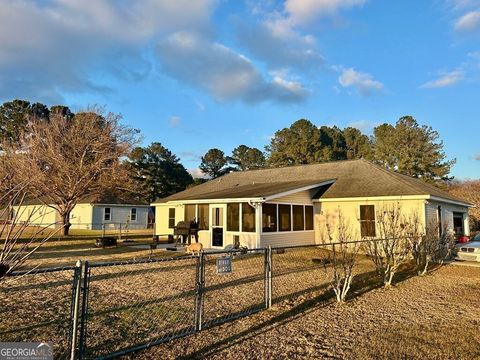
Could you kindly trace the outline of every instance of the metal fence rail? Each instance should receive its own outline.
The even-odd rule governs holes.
[[[54,359],[68,359],[70,355],[71,331],[71,318],[74,277],[76,271],[74,267],[64,267],[66,268],[43,269],[27,272],[20,272],[12,274],[0,282],[0,341],[5,342],[28,341],[43,341],[47,339],[54,344]]]
[[[298,247],[268,248],[211,252],[203,252],[196,256],[136,261],[123,261],[91,264],[78,262],[76,267],[44,269],[25,274],[18,272],[0,282],[0,340],[5,341],[53,341],[55,348],[55,358],[85,359],[112,358],[176,338],[268,308],[274,303],[309,295],[327,294],[332,280],[331,244]],[[360,254],[356,273],[370,277],[374,275],[372,262]],[[228,266],[221,271],[218,263],[225,260]]]

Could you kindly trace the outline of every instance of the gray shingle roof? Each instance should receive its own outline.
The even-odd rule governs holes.
[[[421,180],[402,175],[385,169],[365,160],[348,160],[316,164],[264,169],[230,173],[221,177],[178,193],[157,201],[159,203],[170,201],[259,197],[265,197],[314,184],[318,184],[332,180],[336,181],[320,197],[324,199],[336,198],[391,196],[422,195],[430,195],[464,203],[465,202],[440,189]]]

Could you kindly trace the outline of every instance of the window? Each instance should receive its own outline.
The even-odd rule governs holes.
[[[242,231],[245,232],[255,232],[256,230],[255,217],[255,208],[254,208],[247,203],[242,203]]]
[[[294,205],[292,206],[293,210],[293,230],[296,231],[303,231],[304,229],[304,207],[301,205]]]
[[[238,203],[235,203],[231,204],[227,204],[227,231],[239,231],[239,221],[240,213],[239,208],[240,210],[240,204]]]
[[[223,227],[223,208],[218,207],[214,207],[213,209],[212,207],[212,226],[217,227]]]
[[[305,206],[305,230],[313,230],[314,228],[314,207],[312,206]]]
[[[262,226],[263,232],[276,232],[277,230],[277,205],[275,204],[263,204],[262,207]]]
[[[169,208],[168,219],[168,227],[172,229],[173,228],[174,228],[176,224],[175,213],[175,208]]]
[[[198,205],[198,214],[199,230],[208,230],[209,228],[209,205],[207,204],[200,204],[202,205]]]
[[[291,206],[289,205],[278,205],[279,219],[279,231],[291,231]]]
[[[375,220],[375,209],[374,205],[361,205],[360,208],[361,235],[363,237],[376,237]]]
[[[104,208],[104,221],[110,221],[111,219],[111,208]]]
[[[187,204],[189,205],[185,205],[185,214],[184,221],[188,223],[189,223],[195,219],[196,215],[196,205],[192,204]]]
[[[130,215],[130,221],[137,221],[137,209],[135,208],[131,208]]]

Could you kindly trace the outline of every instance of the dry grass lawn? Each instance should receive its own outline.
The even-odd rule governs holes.
[[[338,306],[323,295],[316,296],[304,296],[275,305],[271,310],[255,314],[250,317],[209,329],[190,337],[181,339],[131,355],[131,359],[189,359],[194,358],[225,359],[316,359],[320,358],[343,359],[480,359],[480,268],[447,265],[424,277],[413,276],[398,283],[390,289],[377,288],[362,294],[342,306]]]

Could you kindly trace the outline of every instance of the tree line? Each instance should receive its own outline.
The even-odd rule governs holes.
[[[70,214],[76,203],[88,196],[102,196],[106,193],[116,197],[151,202],[232,171],[240,171],[351,159],[367,159],[392,170],[438,184],[451,180],[449,173],[455,160],[447,160],[439,134],[429,126],[421,125],[411,116],[401,117],[395,125],[383,124],[375,127],[371,137],[352,127],[341,129],[335,126],[317,126],[307,119],[300,119],[290,126],[277,131],[263,151],[257,148],[239,144],[228,156],[220,149],[214,148],[207,151],[201,158],[200,169],[206,178],[194,178],[181,163],[179,158],[159,142],[139,147],[138,131],[122,124],[121,117],[98,107],[88,108],[75,113],[65,106],[47,106],[22,100],[14,100],[0,105],[0,176],[2,191],[5,195],[19,185],[28,189],[29,196],[40,199],[58,211],[68,233]]]
[[[381,165],[388,169],[433,183],[438,183],[451,180],[450,172],[455,160],[447,160],[438,132],[429,126],[421,125],[411,116],[404,116],[399,119],[395,125],[383,124],[374,128],[373,135],[369,136],[352,127],[341,129],[336,126],[331,127],[325,126],[318,127],[309,120],[303,119],[296,121],[289,127],[277,131],[265,148],[264,153],[258,149],[241,145],[233,150],[232,156],[226,156],[220,149],[210,149],[202,158],[200,169],[209,177],[214,178],[220,176],[229,171],[256,169],[266,167],[278,167],[354,159],[366,159]]]

